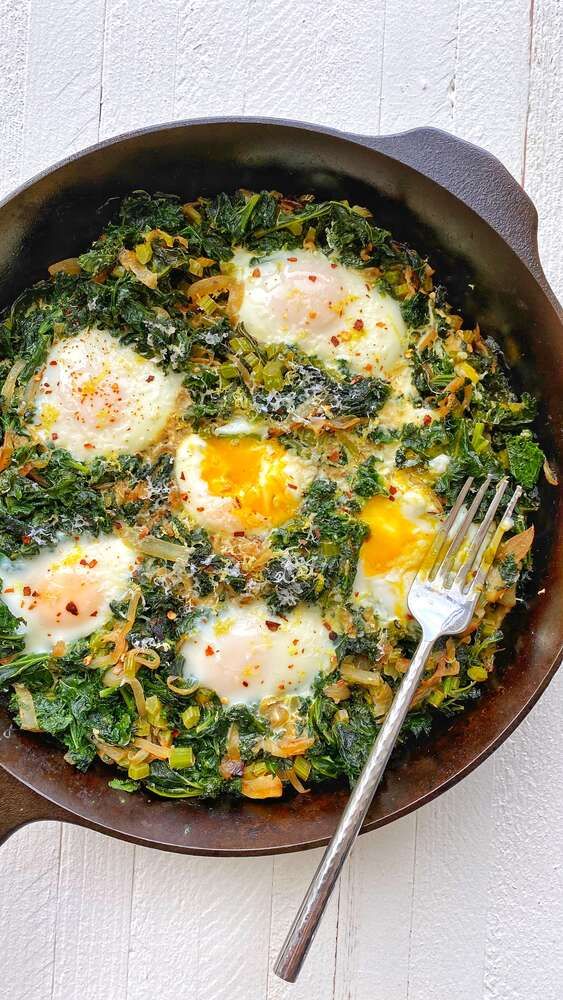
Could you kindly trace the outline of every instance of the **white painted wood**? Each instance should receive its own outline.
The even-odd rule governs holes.
[[[15,5],[11,0],[0,0],[0,64],[3,69],[3,78],[0,90],[0,194],[4,194],[19,183],[24,139],[24,103],[26,67],[28,57],[27,42],[29,24],[30,0]]]
[[[409,976],[409,959],[416,833],[418,819],[414,814],[371,834],[363,836],[356,845],[340,886],[337,944],[337,963],[334,995],[337,1000],[372,1000],[378,989],[385,1000],[403,1000],[407,995]]]
[[[160,854],[83,832],[42,823],[18,833],[0,852],[4,890],[0,904],[1,998],[33,1000],[144,1000],[171,995],[183,1000],[301,1000],[554,1000],[563,994],[562,757],[556,735],[563,708],[563,677],[553,683],[534,712],[501,751],[462,784],[414,816],[360,839],[297,986],[288,987],[272,977],[271,965],[320,852],[276,858],[214,861]],[[546,271],[555,288],[563,292],[563,254],[560,237],[563,165],[562,96],[563,8],[558,0],[437,0],[423,6],[402,0],[330,0],[316,7],[307,0],[160,0],[148,5],[136,0],[0,0],[0,50],[4,75],[0,96],[0,192],[76,148],[126,129],[165,120],[211,114],[262,114],[313,121],[360,132],[390,132],[426,123],[446,128],[490,149],[526,184],[540,211],[540,242]]]
[[[561,237],[561,222],[563,210],[563,5],[557,0],[535,0],[531,56],[531,70],[524,170],[524,184],[535,203],[539,214],[539,239],[541,256],[545,271],[558,297],[563,300],[563,241]]]
[[[70,996],[84,1000],[97,1000],[102,996],[118,999],[126,996],[128,967],[127,943],[129,939],[132,895],[134,846],[69,826],[63,828],[60,853],[57,915],[52,988],[52,1000],[67,1000]],[[104,956],[111,956],[111,960],[104,960]]]
[[[44,1000],[52,996],[53,963],[55,944],[55,929],[58,895],[60,842],[62,831],[59,824],[44,823],[19,830],[0,850],[0,870],[2,874],[2,891],[0,895],[0,950],[2,973],[0,980],[0,997],[5,1000]]]
[[[23,167],[26,175],[34,173],[55,160],[97,140],[100,109],[100,89],[104,15],[104,0],[80,0],[76,2],[46,3],[41,0],[31,0],[27,49],[27,69],[23,145]]]

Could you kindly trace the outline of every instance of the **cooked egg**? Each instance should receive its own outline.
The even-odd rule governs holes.
[[[319,672],[329,673],[336,665],[335,651],[318,608],[303,606],[292,611],[282,618],[273,614],[263,602],[258,601],[245,605],[228,603],[218,616],[211,618],[201,626],[199,632],[185,641],[181,650],[184,661],[184,676],[196,678],[200,684],[213,690],[227,703],[252,702],[266,697],[291,693],[306,694],[311,690],[312,682]]]
[[[173,412],[181,384],[181,375],[166,374],[155,364],[119,342],[109,332],[91,328],[58,343],[50,351],[41,377],[39,391],[35,399],[37,432],[40,438],[66,449],[78,460],[91,460],[98,455],[140,452],[157,439]]]
[[[353,590],[354,598],[359,604],[372,608],[383,623],[393,620],[406,621],[408,612],[407,605],[408,591],[439,523],[438,509],[430,491],[424,489],[423,484],[404,482],[399,477],[395,494],[391,497],[376,495],[365,504],[359,516],[368,525],[370,533],[361,548]]]
[[[26,638],[26,649],[30,652],[48,652],[59,642],[67,643],[88,636],[111,618],[110,603],[123,597],[128,587],[135,560],[134,554],[121,540],[114,537],[95,539],[83,537],[78,539],[61,542],[56,548],[15,564],[0,564],[0,574],[2,578],[2,599],[12,613],[23,620],[22,629]]]
[[[181,442],[177,451],[175,466],[177,483],[184,509],[198,524],[212,531],[235,532],[240,531],[257,534],[284,523],[296,513],[303,491],[315,476],[315,470],[312,464],[283,448],[277,440],[263,440],[252,437],[205,437],[191,433]]]
[[[360,269],[351,269],[332,261],[320,252],[301,250],[276,252],[257,265],[251,263],[252,255],[247,251],[237,250],[231,265],[235,276],[242,284],[244,292],[238,318],[252,336],[266,344],[294,344],[306,353],[316,356],[325,362],[346,361],[354,372],[377,375],[389,374],[407,346],[407,332],[398,301],[369,285]]]

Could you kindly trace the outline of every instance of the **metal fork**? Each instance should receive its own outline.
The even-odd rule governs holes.
[[[497,527],[493,530],[493,521],[509,482],[506,478],[499,481],[493,499],[466,550],[462,549],[464,541],[470,538],[470,529],[491,483],[488,475],[467,510],[464,505],[473,481],[470,477],[465,483],[451,511],[434,538],[409,592],[407,607],[422,628],[422,637],[379,732],[369,757],[351,794],[336,831],[325,852],[274,966],[275,975],[289,982],[295,982],[343,865],[357,837],[375,792],[379,784],[423,674],[424,668],[436,640],[442,636],[458,634],[468,628],[503,534],[511,525],[511,517],[522,491],[520,487],[516,488]]]

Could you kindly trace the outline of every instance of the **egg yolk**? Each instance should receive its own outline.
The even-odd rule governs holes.
[[[207,440],[201,464],[201,474],[211,495],[233,499],[236,505],[236,516],[244,527],[253,528],[266,521],[273,526],[280,525],[293,516],[297,509],[299,493],[298,487],[287,470],[285,451],[276,441],[262,441],[251,439],[238,439],[219,438]]]
[[[366,574],[370,576],[377,575],[392,569],[399,564],[404,568],[414,568],[418,566],[428,543],[428,537],[425,532],[421,532],[420,526],[405,516],[398,503],[384,496],[378,495],[367,502],[362,511],[361,518],[369,527],[371,533],[362,546],[360,555]]]

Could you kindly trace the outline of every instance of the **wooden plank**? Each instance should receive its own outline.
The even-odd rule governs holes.
[[[522,997],[540,997],[544,1000],[559,1000],[563,992],[563,948],[560,929],[563,924],[563,797],[563,759],[559,736],[563,705],[563,676],[560,671],[526,721],[494,758],[495,790],[493,805],[492,855],[488,894],[487,935],[484,968],[484,997],[488,1000],[518,1000]],[[563,257],[560,235],[561,210],[563,206],[563,123],[560,112],[563,99],[563,68],[560,57],[563,44],[563,9],[557,0],[536,0],[534,6],[531,71],[523,180],[539,211],[540,248],[545,269],[558,295],[563,294]]]
[[[336,954],[336,938],[339,926],[338,912],[339,888],[334,893],[298,980],[296,984],[287,984],[274,975],[272,968],[289,928],[322,855],[320,849],[299,854],[279,856],[274,859],[271,892],[270,943],[268,969],[267,1000],[310,1000],[318,998],[332,997]]]
[[[459,785],[419,812],[414,877],[408,995],[409,1000],[439,1000],[450,996],[460,1000],[472,1000],[481,995],[490,857],[491,829],[490,801],[492,781],[492,763],[488,761]]]
[[[430,4],[415,4],[395,3],[391,0],[386,4],[385,19],[384,54],[382,66],[381,97],[379,112],[379,132],[390,133],[424,125],[451,129],[452,115],[451,81],[454,75],[457,44],[458,0],[438,0]]]
[[[39,0],[31,0],[28,48],[23,147],[23,172],[28,176],[60,158],[97,140],[100,111],[101,65],[105,0],[65,0],[54,7]]]
[[[27,41],[29,24],[30,0],[14,5],[5,0],[0,3],[0,23],[2,27],[0,34],[0,63],[3,68],[2,88],[0,90],[0,195],[19,184],[23,147],[23,131],[25,86],[27,59]]]
[[[452,128],[455,133],[486,148],[499,157],[508,169],[520,180],[522,168],[529,82],[530,22],[531,0],[507,0],[501,4],[483,3],[478,0],[461,0],[455,69],[451,84]]]
[[[523,181],[538,209],[540,254],[548,277],[557,296],[563,300],[563,241],[561,237],[561,221],[563,209],[563,118],[561,110],[563,105],[563,5],[557,0],[536,0],[534,7],[531,72]]]
[[[385,1000],[402,1000],[407,995],[410,924],[417,817],[412,815],[371,834],[361,837],[353,852],[341,886],[338,922],[337,959],[334,1000],[373,1000],[379,987]]]
[[[178,3],[172,2],[147,4],[141,0],[117,0],[108,5],[105,26],[100,125],[100,139],[131,129],[174,119],[174,86],[176,66],[176,44],[179,15]]]
[[[487,934],[484,969],[484,997],[488,1000],[519,1000],[524,997],[559,1000],[563,993],[563,846],[561,838],[563,807],[560,791],[563,786],[563,759],[560,740],[560,722],[563,709],[563,676],[561,672],[529,717],[511,739],[494,757],[495,793],[493,806],[492,861],[489,880]]]
[[[53,974],[59,874],[60,825],[51,823],[37,823],[20,830],[1,847],[0,854],[0,874],[3,890],[0,896],[0,925],[2,929],[2,979],[0,987],[0,996],[10,1000],[45,1000],[51,996]]]
[[[205,116],[239,114],[244,111],[245,76],[249,72],[247,38],[250,0],[239,3],[226,3],[221,0],[180,0],[176,56],[177,60],[174,89],[174,117],[179,119]]]
[[[129,935],[134,846],[95,833],[70,826],[63,826],[60,856],[56,935],[54,958],[52,1000],[66,1000],[70,997],[79,997],[83,1000],[96,1000],[105,996],[118,1000],[126,996],[128,959],[127,944]]]
[[[290,4],[282,0],[261,1],[250,6],[245,54],[246,65],[242,111],[247,114],[260,114],[328,124],[344,130],[373,133],[377,131],[385,9],[385,0],[358,0],[353,4],[333,0],[313,6],[308,0],[295,0]]]
[[[129,978],[127,1000],[145,1000],[150,996],[173,996],[178,1000],[212,1000],[224,996],[239,1000],[265,996],[268,944],[272,860],[266,859],[223,860],[179,857],[138,848],[136,853],[129,946]],[[169,960],[169,956],[181,956],[180,973],[178,962]]]

